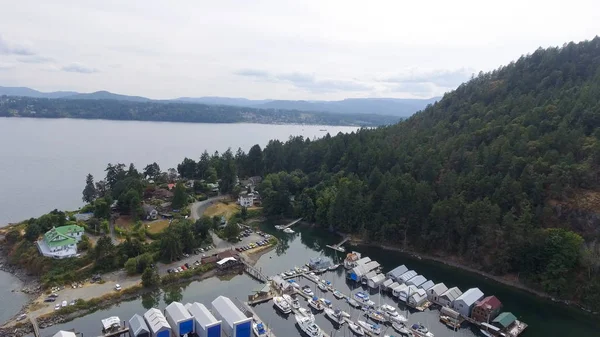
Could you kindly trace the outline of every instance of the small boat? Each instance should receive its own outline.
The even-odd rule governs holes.
[[[291,309],[290,305],[283,297],[277,296],[273,298],[273,299],[275,307],[281,311],[282,313],[287,314],[291,313],[292,310]]]
[[[312,297],[312,298],[308,300],[308,306],[312,308],[317,311],[322,311],[324,308],[323,304],[320,301],[317,297]]]
[[[336,289],[333,293],[333,296],[338,299],[341,299],[345,297],[345,295],[339,291],[337,290]]]
[[[283,294],[282,296],[288,303],[292,308],[293,309],[298,310],[296,309],[300,308],[300,304],[297,298],[292,298],[291,296],[287,294]]]
[[[409,331],[404,324],[398,323],[392,323],[392,328],[396,331],[403,336],[413,336],[412,332]]]
[[[482,329],[480,329],[480,331],[484,336],[489,337],[493,337],[495,336],[486,330]]]
[[[299,289],[300,289],[300,285],[296,282],[294,281],[296,280],[290,280],[288,281],[294,288]]]
[[[361,304],[360,304],[355,300],[349,297],[347,297],[346,300],[349,305],[355,308],[357,308],[361,306]]]
[[[283,231],[284,233],[291,234],[296,233],[290,228],[285,228]]]
[[[408,321],[406,317],[402,315],[397,312],[396,308],[390,305],[385,304],[380,307],[380,310],[383,314],[385,318],[389,321],[393,323],[405,323]]]
[[[425,326],[420,323],[415,323],[410,326],[410,330],[415,336],[422,337],[434,337],[434,334],[429,331]]]
[[[262,322],[252,323],[252,329],[254,333],[255,336],[260,337],[267,337],[268,335],[268,333],[263,323]]]
[[[342,310],[341,313],[342,316],[349,319],[350,317],[351,319],[351,315],[348,313]]]
[[[364,330],[357,324],[351,321],[349,321],[348,324],[348,326],[353,333],[358,336],[364,336],[365,334]]]
[[[320,282],[318,285],[318,288],[324,292],[327,292],[328,291],[327,287],[324,283]]]
[[[359,325],[368,333],[379,335],[381,332],[381,327],[377,324],[372,324],[364,321],[358,320],[358,325]]]
[[[458,321],[451,317],[446,315],[440,315],[439,320],[447,326],[452,329],[456,329],[460,328],[460,325]]]
[[[314,294],[311,288],[309,287],[311,286],[305,286],[302,288],[302,292],[309,296],[313,296]]]
[[[338,269],[340,265],[341,264],[335,264],[330,266],[327,268],[331,271],[334,271]]]
[[[294,276],[295,274],[296,273],[292,270],[284,272],[285,275],[288,276]]]
[[[387,320],[384,316],[382,312],[377,311],[373,310],[374,311],[370,311],[367,315],[369,318],[377,322],[381,323],[385,323]]]
[[[339,309],[335,309],[325,308],[324,311],[327,318],[328,318],[334,323],[338,325],[342,325],[345,321],[344,317]]]
[[[323,333],[316,323],[308,318],[301,315],[296,314],[295,317],[298,325],[302,331],[306,334],[311,337],[322,337]]]
[[[311,319],[312,320],[314,321],[314,314],[309,310],[305,308],[300,307],[299,309],[298,307],[298,312],[299,314]]]
[[[324,298],[320,298],[319,301],[321,301],[322,304],[326,307],[327,307],[331,308],[332,306],[332,302],[329,300]]]
[[[354,297],[359,304],[364,305],[373,306],[374,304],[374,302],[369,299],[369,295],[367,293],[363,292],[359,292],[355,293]]]

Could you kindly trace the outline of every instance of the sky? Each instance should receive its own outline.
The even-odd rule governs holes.
[[[83,92],[103,90],[158,99],[210,96],[243,97],[254,99],[331,100],[366,97],[425,98],[442,95],[479,72],[493,70],[541,47],[561,46],[566,42],[588,40],[600,33],[600,0],[580,0],[426,1],[352,1],[221,0],[215,1],[191,0],[162,1],[150,0],[54,1],[0,0],[0,86],[26,86],[42,91],[65,90]]]

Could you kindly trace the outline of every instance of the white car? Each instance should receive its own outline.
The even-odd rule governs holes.
[[[62,307],[66,307],[68,304],[66,300],[63,300],[61,304]]]
[[[61,308],[60,304],[56,304],[55,306],[55,310],[59,310]]]
[[[115,290],[118,291],[120,291],[122,289],[120,285],[121,284],[116,284],[115,286]]]

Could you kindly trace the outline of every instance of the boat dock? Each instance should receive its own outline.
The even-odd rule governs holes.
[[[276,225],[275,228],[279,230],[283,230],[288,228],[294,225],[302,220],[304,218],[299,218],[285,225]]]
[[[41,337],[39,327],[37,323],[37,321],[34,316],[29,316],[29,320],[32,325],[33,329],[34,336],[37,337]]]
[[[340,252],[345,252],[345,249],[341,246],[351,239],[350,238],[349,236],[346,236],[342,241],[337,244],[333,245],[326,245],[326,247],[333,249]]]
[[[129,327],[125,326],[120,329],[115,331],[108,332],[98,337],[118,337],[122,335],[130,336],[129,335]]]
[[[253,266],[248,263],[243,259],[241,259],[241,260],[244,265],[244,271],[250,275],[252,277],[258,280],[263,283],[267,283],[268,279],[268,277],[264,275],[261,271],[257,269]]]

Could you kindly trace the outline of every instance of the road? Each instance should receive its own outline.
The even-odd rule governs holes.
[[[215,202],[222,200],[227,198],[229,196],[223,195],[221,196],[213,197],[206,200],[194,203],[190,206],[191,214],[190,213],[191,218],[195,220],[200,218],[204,211]],[[217,250],[221,250],[230,249],[232,246],[232,244],[220,238],[212,231],[209,232],[213,241],[213,244]],[[250,242],[255,242],[254,240]]]

